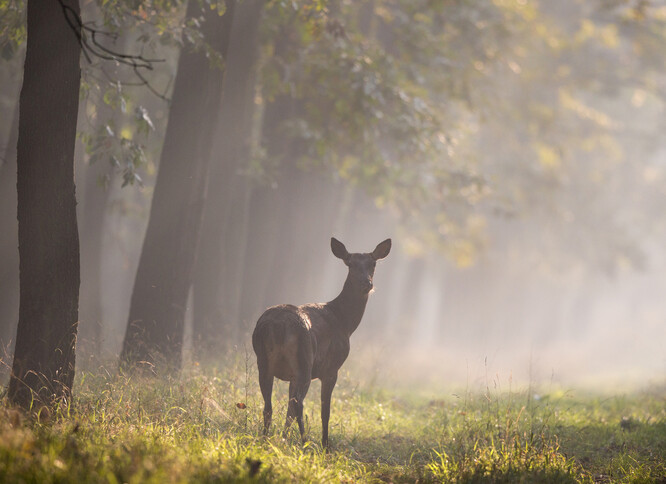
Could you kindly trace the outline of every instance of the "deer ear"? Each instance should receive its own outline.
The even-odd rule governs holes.
[[[334,255],[338,258],[343,259],[341,260],[346,261],[349,259],[350,255],[347,250],[343,243],[332,237],[331,240],[331,249]]]
[[[374,259],[377,260],[385,258],[389,254],[391,247],[391,243],[392,245],[391,239],[387,239],[377,245],[377,246],[371,254]]]

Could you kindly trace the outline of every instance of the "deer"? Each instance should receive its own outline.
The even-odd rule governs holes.
[[[348,268],[348,273],[340,294],[330,302],[305,304],[300,306],[285,304],[270,307],[259,317],[252,335],[252,345],[256,355],[260,389],[264,400],[263,419],[263,434],[268,435],[272,420],[272,393],[274,378],[289,382],[289,398],[284,435],[296,418],[302,442],[306,441],[303,419],[304,400],[312,380],[321,379],[321,403],[322,447],[329,451],[329,434],[328,429],[332,393],[337,381],[339,370],[349,355],[351,334],[358,328],[364,313],[369,295],[373,290],[373,279],[376,262],[387,257],[391,248],[391,239],[387,239],[377,245],[371,253],[349,253],[343,243],[332,237],[330,243],[333,255],[343,261]]]

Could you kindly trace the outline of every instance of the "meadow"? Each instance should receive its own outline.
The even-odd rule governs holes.
[[[306,402],[307,441],[302,445],[295,425],[285,437],[281,432],[286,412],[286,384],[278,384],[274,396],[274,426],[268,438],[261,433],[263,403],[258,388],[253,356],[240,352],[221,364],[193,364],[177,378],[161,379],[122,376],[103,367],[78,373],[73,404],[56,415],[27,415],[7,407],[4,397],[0,409],[0,482],[106,483],[287,482],[550,482],[557,483],[666,482],[666,387],[658,385],[622,394],[555,388],[540,388],[535,383],[522,388],[503,387],[490,379],[484,388],[434,392],[430,389],[388,387],[358,378],[353,370],[343,369],[333,396],[330,453],[320,447],[319,382],[313,382]]]

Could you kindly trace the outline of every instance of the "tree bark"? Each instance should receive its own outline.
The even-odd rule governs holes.
[[[248,196],[249,184],[240,174],[242,167],[247,165],[250,155],[251,126],[254,109],[255,81],[255,66],[258,56],[259,25],[264,2],[260,0],[245,0],[238,7],[234,17],[224,83],[216,141],[212,148],[210,174],[202,232],[201,244],[195,270],[193,298],[193,340],[199,348],[212,349],[219,346],[225,336],[232,336],[238,317],[238,304],[241,286],[237,282],[242,276],[244,240],[243,219]]]
[[[138,266],[131,302],[127,329],[121,354],[121,363],[128,371],[140,367],[167,373],[179,371],[182,363],[182,349],[185,313],[199,236],[208,168],[208,154],[217,113],[211,106],[219,106],[223,74],[212,68],[205,52],[187,50],[183,52],[179,61],[166,134],[153,197],[149,221]],[[228,0],[226,13],[220,17],[216,11],[204,8],[203,37],[226,58],[235,1]],[[202,11],[199,2],[193,0],[188,3],[187,18],[198,17]]]
[[[18,221],[20,288],[19,317],[14,358],[8,393],[9,401],[28,409],[35,403],[48,406],[58,403],[67,404],[70,399],[75,370],[75,346],[78,316],[79,266],[79,249],[73,164],[80,85],[80,46],[72,18],[79,13],[78,1],[72,0],[38,2],[30,0],[27,7],[27,46],[23,84],[21,92],[17,159]]]

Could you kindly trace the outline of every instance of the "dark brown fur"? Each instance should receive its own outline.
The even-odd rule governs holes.
[[[265,403],[264,410],[264,433],[268,432],[272,419],[272,390],[274,377],[289,382],[289,402],[285,427],[286,431],[295,417],[298,422],[301,438],[304,434],[303,417],[303,401],[308,391],[311,380],[318,378],[322,381],[321,399],[322,445],[328,448],[328,429],[331,395],[337,379],[339,369],[348,356],[350,348],[350,337],[361,321],[372,285],[376,261],[387,256],[391,247],[391,240],[387,239],[378,245],[372,253],[361,253],[349,254],[342,243],[332,237],[331,248],[335,256],[343,260],[349,269],[342,291],[334,300],[323,304],[308,304],[300,306],[280,305],[269,308],[260,317],[253,333],[252,342],[257,358],[260,386]]]

